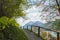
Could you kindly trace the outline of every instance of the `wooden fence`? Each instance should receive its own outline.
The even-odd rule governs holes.
[[[37,26],[35,26],[31,25],[31,33],[32,31],[33,26],[34,27],[38,27],[38,37],[40,37],[40,34],[41,30],[39,29],[43,29],[49,31],[55,32],[57,35],[57,40],[60,40],[59,37],[60,32],[55,30],[45,28]],[[27,25],[27,31],[29,26],[30,25]],[[23,28],[24,30],[24,27]]]

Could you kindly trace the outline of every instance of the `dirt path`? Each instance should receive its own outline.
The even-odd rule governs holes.
[[[42,40],[37,36],[32,33],[32,32],[25,30],[23,30],[26,35],[27,36],[29,40]]]

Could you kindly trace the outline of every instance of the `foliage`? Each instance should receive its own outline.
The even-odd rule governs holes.
[[[56,19],[56,22],[55,20],[53,24],[55,28],[54,29],[58,31],[60,31],[60,19]]]
[[[27,40],[27,39],[23,31],[20,29],[19,30],[19,26],[18,28],[19,24],[17,24],[15,20],[14,21],[13,17],[17,17],[18,15],[20,17],[25,15],[23,12],[22,6],[20,6],[24,4],[25,5],[26,4],[26,0],[0,0],[0,40]]]
[[[56,10],[60,11],[60,2],[59,4],[60,1],[59,0],[41,0],[39,5],[42,5],[40,4],[44,5],[45,5],[45,6],[42,11],[46,11],[47,9],[47,12],[49,8],[48,7],[52,8]],[[45,4],[47,1],[50,3]],[[46,8],[46,6],[47,6],[47,7]],[[58,8],[57,9],[57,7],[58,7]]]
[[[21,5],[26,4],[26,0],[0,0],[0,6],[1,4],[0,9],[0,17],[5,16],[9,17],[10,19],[10,17],[19,16],[24,16],[23,12],[22,11],[22,7],[20,7]]]
[[[40,35],[42,35],[40,36],[46,40],[50,37],[51,39],[52,37],[52,35],[48,32],[47,34],[47,31],[42,31]]]
[[[3,17],[1,17],[0,20],[0,40],[28,40],[23,31],[20,29],[19,30],[19,26],[18,28],[19,24],[17,24],[15,20],[11,18]]]
[[[41,36],[44,38],[47,36],[47,32],[41,32]]]
[[[46,26],[48,26],[45,28],[49,28],[57,31],[60,31],[60,19],[56,19],[55,21],[48,22]]]
[[[40,3],[36,4],[37,7],[42,8],[42,9],[38,11],[42,14],[40,16],[42,20],[46,20],[48,22],[54,20],[52,19],[56,19],[57,16],[60,16],[60,1],[58,0],[41,0]]]
[[[18,25],[14,19],[10,18],[10,19],[6,17],[1,17],[0,20],[0,29],[2,26],[2,29],[6,27],[7,25],[9,28],[9,25],[15,26],[19,26]]]

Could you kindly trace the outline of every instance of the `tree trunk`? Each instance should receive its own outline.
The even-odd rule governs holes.
[[[58,0],[56,0],[56,1],[58,8],[59,14],[60,12],[60,6],[58,2]]]

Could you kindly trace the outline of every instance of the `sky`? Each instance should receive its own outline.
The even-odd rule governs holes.
[[[49,16],[46,16],[49,15],[49,12],[43,12],[41,13],[41,10],[44,8],[45,5],[49,5],[49,2],[48,2],[49,0],[48,0],[44,3],[44,5],[41,4],[39,6],[36,6],[36,4],[39,4],[40,1],[42,0],[28,0],[29,4],[32,4],[32,6],[26,10],[23,11],[26,13],[26,16],[28,19],[26,20],[23,19],[23,18],[20,17],[20,18],[18,18],[16,19],[17,23],[19,23],[22,26],[29,22],[29,21],[39,21],[43,23],[48,23],[46,22],[45,18],[50,19],[50,18],[47,17],[51,17],[52,15]],[[41,17],[40,15],[44,15],[44,18]],[[57,16],[54,13],[53,16]],[[53,19],[54,22],[55,18]],[[44,14],[41,14],[44,13]],[[45,14],[45,13],[47,13]],[[41,6],[40,6],[41,5]]]
[[[26,14],[27,12],[26,17],[30,18],[27,20],[22,19],[24,18],[18,18],[16,21],[23,26],[25,24],[30,21],[39,21],[43,23],[47,23],[46,22],[45,20],[41,20],[41,16],[40,18],[41,13],[39,11],[40,9],[34,5],[35,6],[33,6],[27,10],[25,10]]]
[[[24,18],[19,18],[15,21],[18,21],[16,22],[22,25],[20,26],[22,26],[29,22],[30,21],[39,21],[43,23],[46,23],[46,21],[41,19],[43,18],[39,16],[43,13],[39,12],[44,8],[42,7],[43,5],[38,7],[34,4],[38,4],[41,0],[28,0],[29,4],[32,4],[31,8],[29,8],[26,10],[23,11],[26,13],[26,17],[30,18],[27,20],[22,19]],[[48,5],[48,1],[46,1],[45,5]],[[46,15],[45,14],[45,16],[46,16]]]

